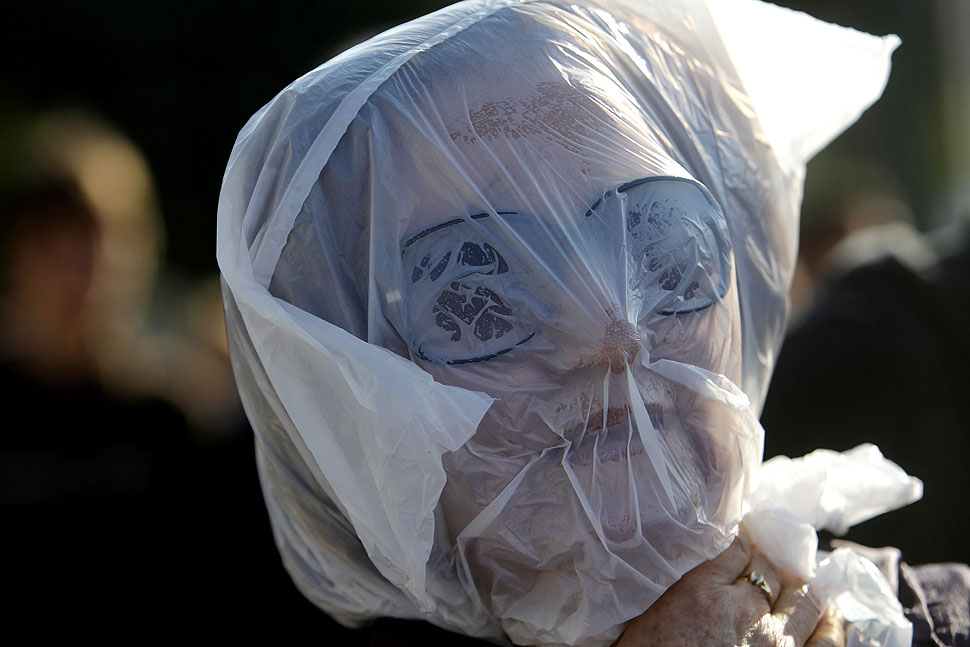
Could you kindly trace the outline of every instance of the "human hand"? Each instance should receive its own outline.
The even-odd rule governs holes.
[[[617,643],[616,647],[729,647],[845,647],[845,636],[842,618],[832,610],[821,617],[821,605],[804,582],[774,567],[759,549],[751,545],[748,539],[740,536],[717,557],[698,566],[686,574],[643,614],[631,621]],[[761,573],[772,595],[741,577],[754,571]]]

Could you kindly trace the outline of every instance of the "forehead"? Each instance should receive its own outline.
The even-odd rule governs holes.
[[[406,233],[417,231],[464,212],[516,210],[554,221],[585,211],[605,188],[631,179],[654,175],[689,176],[660,143],[640,105],[610,77],[593,69],[556,62],[539,46],[522,54],[519,64],[477,56],[456,63],[440,56],[430,61],[423,59],[402,70],[382,92],[375,109],[381,112],[379,122],[388,128],[395,162],[387,172],[402,200]]]

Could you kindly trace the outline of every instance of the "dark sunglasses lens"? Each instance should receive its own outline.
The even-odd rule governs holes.
[[[463,364],[484,361],[504,354],[531,339],[536,331],[516,303],[515,295],[520,291],[520,277],[507,260],[499,237],[487,235],[489,214],[477,214],[466,219],[454,219],[419,232],[404,243],[403,258],[405,281],[406,338],[413,352],[424,361],[445,364]],[[503,217],[513,217],[517,214],[503,213]]]
[[[703,186],[691,180],[667,177],[656,177],[633,181],[605,194],[590,212],[607,218],[610,212],[622,216],[625,225],[632,292],[644,301],[645,311],[663,315],[685,314],[704,310],[724,298],[730,285],[732,252],[725,219],[719,206]]]

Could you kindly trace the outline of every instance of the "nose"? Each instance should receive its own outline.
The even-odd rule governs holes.
[[[598,353],[591,365],[610,368],[613,373],[619,374],[624,372],[628,363],[632,362],[637,355],[641,346],[640,337],[637,326],[625,320],[611,316],[611,320],[605,327],[604,335],[601,339]]]

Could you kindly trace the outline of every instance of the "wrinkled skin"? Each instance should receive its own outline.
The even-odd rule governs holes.
[[[629,624],[615,647],[649,647],[675,645],[686,647],[736,646],[741,647],[845,647],[844,621],[832,608],[822,615],[819,603],[807,584],[774,567],[746,537],[740,535],[722,554],[687,573],[654,604]],[[772,604],[763,590],[740,578],[753,570],[763,574],[773,594]]]

